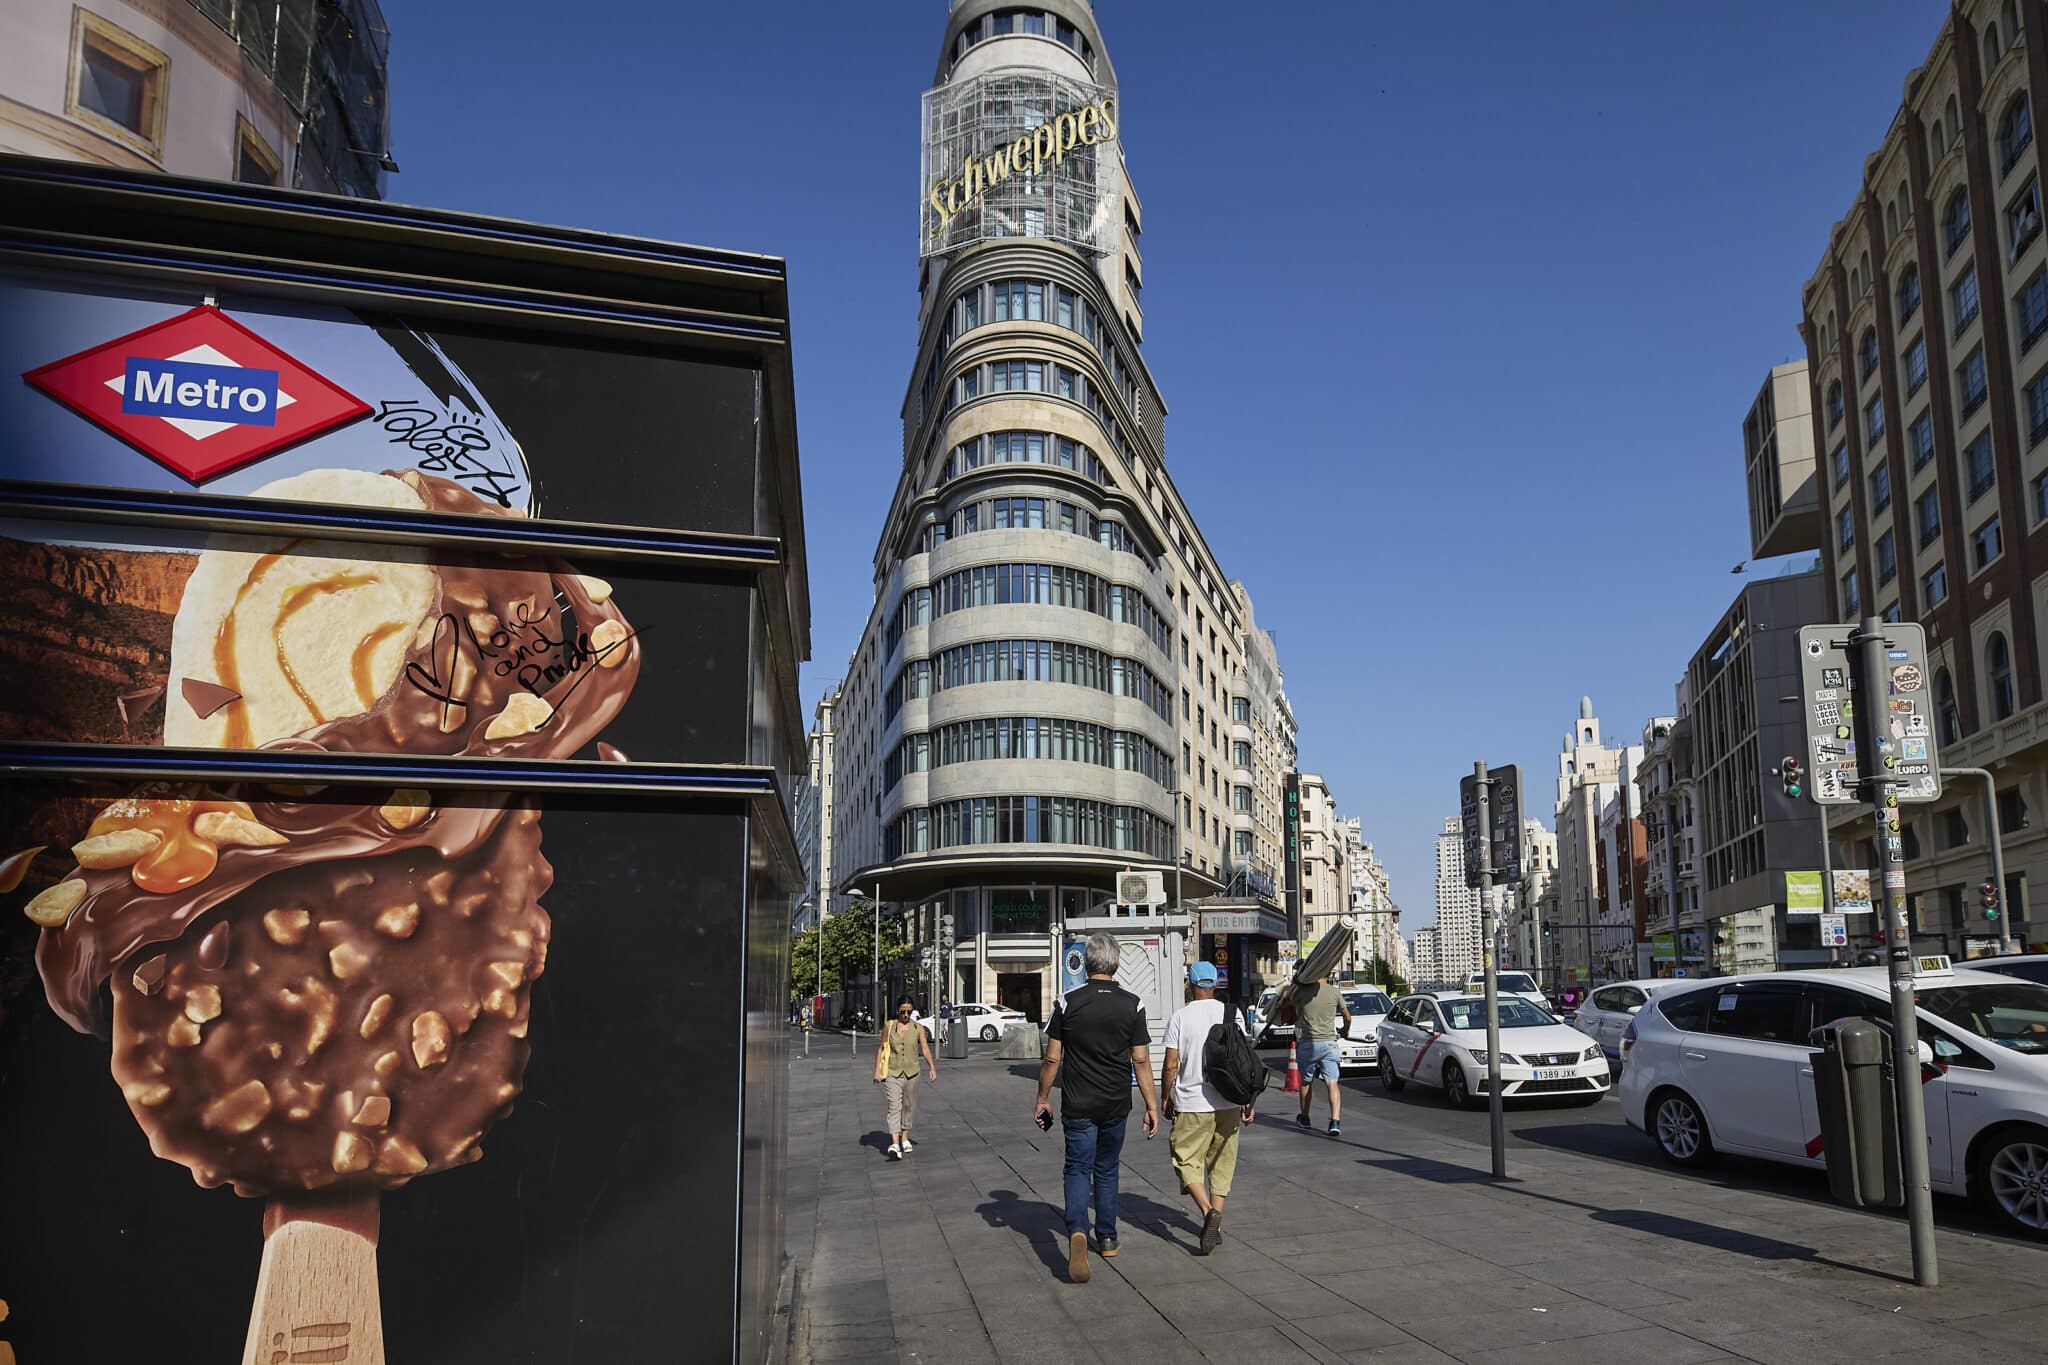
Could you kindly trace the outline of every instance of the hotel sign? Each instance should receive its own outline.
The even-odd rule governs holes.
[[[925,94],[920,216],[921,255],[949,252],[982,240],[1012,237],[1048,238],[1091,251],[1108,250],[1118,222],[1115,203],[1118,173],[1115,151],[1120,109],[1116,92],[1035,67],[1002,68],[942,86]]]

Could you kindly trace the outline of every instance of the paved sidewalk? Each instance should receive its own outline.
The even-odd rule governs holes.
[[[1933,1352],[1978,1365],[2043,1361],[2048,1340],[2048,1247],[1945,1229],[1939,1235],[1941,1288],[1915,1289],[1903,1221],[1722,1183],[1550,1151],[1511,1150],[1509,1184],[1490,1182],[1483,1115],[1474,1115],[1474,1143],[1444,1141],[1352,1107],[1339,1140],[1293,1128],[1291,1098],[1274,1090],[1244,1142],[1221,1249],[1209,1259],[1193,1255],[1198,1224],[1175,1184],[1164,1134],[1147,1144],[1134,1124],[1125,1148],[1118,1258],[1094,1258],[1090,1284],[1064,1283],[1060,1129],[1044,1134],[1028,1122],[1036,1065],[976,1057],[942,1064],[939,1083],[920,1087],[913,1157],[885,1162],[882,1093],[872,1083],[872,1042],[852,1061],[845,1036],[819,1035],[809,1059],[792,1049],[787,1240],[798,1269],[796,1362],[1154,1362],[1500,1362],[1678,1365],[1742,1358],[1768,1365],[1858,1365]]]

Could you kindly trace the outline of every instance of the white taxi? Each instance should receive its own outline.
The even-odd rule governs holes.
[[[1448,994],[1404,996],[1380,1025],[1378,1067],[1381,1082],[1395,1092],[1410,1082],[1441,1088],[1452,1103],[1467,1108],[1484,1102],[1489,1077],[1485,1003],[1483,995]],[[1498,996],[1502,1056],[1500,1062],[1502,1097],[1570,1096],[1582,1103],[1595,1103],[1609,1092],[1610,1068],[1597,1042],[1558,1020],[1546,1010],[1518,996]]]
[[[1393,1002],[1383,991],[1371,986],[1342,985],[1339,990],[1351,1017],[1348,1030],[1341,1030],[1337,1043],[1340,1069],[1370,1068],[1376,1065],[1379,1051],[1377,1028],[1393,1008]]]
[[[1551,1005],[1548,997],[1541,991],[1533,977],[1527,972],[1511,970],[1496,970],[1496,993],[1500,997],[1513,996],[1526,1000],[1551,1013]],[[1468,973],[1464,994],[1484,996],[1484,970]]]
[[[1837,1019],[1859,1017],[1887,1024],[1892,1014],[1887,976],[1883,967],[1766,973],[1714,980],[1694,990],[1659,993],[1637,1013],[1622,1038],[1625,1066],[1618,1092],[1626,1122],[1650,1136],[1668,1160],[1697,1166],[1724,1152],[1811,1167],[1825,1167],[1813,1072],[1812,1030]],[[1916,977],[1919,1035],[1932,1060],[1924,1084],[1931,1182],[1936,1191],[1969,1196],[2026,1233],[2048,1236],[2048,986],[1931,960],[1934,968]]]

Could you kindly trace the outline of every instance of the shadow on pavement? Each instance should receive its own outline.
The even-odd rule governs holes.
[[[891,1134],[885,1131],[875,1131],[862,1134],[859,1145],[865,1148],[870,1148],[881,1155],[885,1155],[891,1142]]]
[[[1170,1233],[1175,1231],[1186,1233],[1188,1240],[1183,1249],[1191,1250],[1199,1240],[1200,1226],[1193,1218],[1192,1205],[1184,1206],[1162,1204],[1143,1195],[1119,1192],[1119,1223],[1141,1228],[1175,1245],[1184,1245]]]
[[[1035,1199],[1024,1199],[1011,1189],[991,1190],[989,1200],[977,1206],[975,1211],[993,1228],[1011,1230],[1023,1236],[1031,1249],[1051,1273],[1064,1279],[1067,1262],[1063,1243],[1067,1232],[1063,1210]]]

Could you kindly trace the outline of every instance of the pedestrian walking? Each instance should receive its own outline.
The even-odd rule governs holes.
[[[1254,1120],[1254,1103],[1233,1103],[1206,1076],[1206,1049],[1213,1028],[1234,1028],[1227,1005],[1214,997],[1219,975],[1212,964],[1198,961],[1187,970],[1193,999],[1170,1016],[1163,1039],[1165,1054],[1161,1088],[1171,1123],[1170,1142],[1173,1165],[1183,1193],[1191,1196],[1203,1220],[1197,1254],[1210,1255],[1221,1242],[1224,1204],[1235,1175],[1241,1126]]]
[[[888,1160],[900,1160],[915,1150],[909,1133],[914,1118],[920,1053],[934,1083],[937,1077],[936,1063],[925,1030],[915,1021],[912,1001],[906,996],[898,1002],[894,1018],[885,1024],[875,1064],[874,1082],[886,1086],[887,1122],[892,1140],[887,1152]]]
[[[1296,1121],[1299,1128],[1312,1129],[1311,1104],[1318,1079],[1324,1082],[1330,1107],[1329,1136],[1339,1136],[1341,1114],[1340,1067],[1337,1043],[1340,1025],[1347,1037],[1351,1016],[1342,994],[1325,976],[1296,987],[1294,999],[1297,1016],[1297,1054],[1302,1084],[1300,1108]]]
[[[1047,1050],[1041,1064],[1033,1120],[1048,1131],[1053,1117],[1047,1100],[1056,1075],[1062,1092],[1060,1119],[1065,1139],[1064,1194],[1070,1281],[1084,1284],[1090,1277],[1088,1244],[1092,1200],[1096,1247],[1105,1258],[1118,1254],[1116,1222],[1121,1154],[1134,1080],[1144,1102],[1143,1131],[1148,1141],[1157,1132],[1159,1112],[1149,1061],[1149,1031],[1142,1000],[1114,982],[1120,954],[1118,942],[1105,932],[1088,937],[1082,951],[1087,979],[1056,1003],[1049,1022]]]

